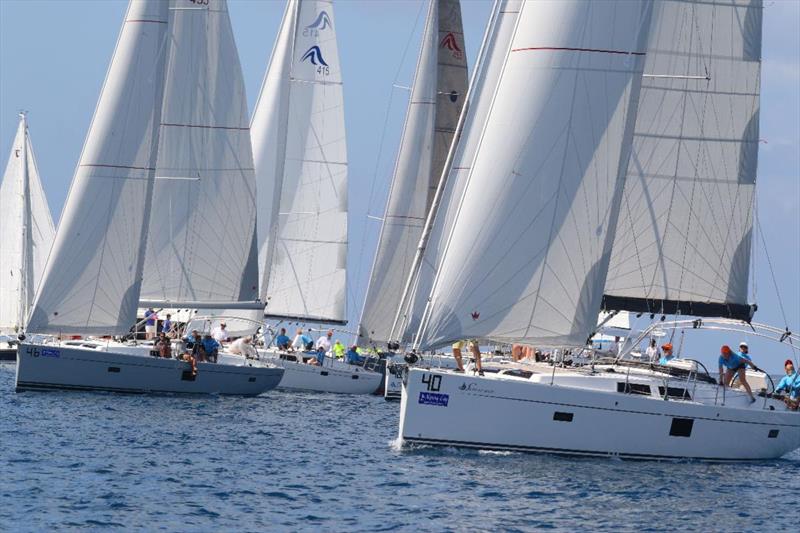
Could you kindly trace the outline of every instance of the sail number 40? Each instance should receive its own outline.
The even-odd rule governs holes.
[[[432,392],[436,392],[440,391],[441,385],[441,376],[432,374],[422,374],[421,382],[427,386],[427,390]]]

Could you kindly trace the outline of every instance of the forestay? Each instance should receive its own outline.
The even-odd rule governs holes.
[[[158,0],[133,0],[129,6],[72,184],[42,281],[33,306],[27,330],[38,333],[121,334],[127,332],[135,320],[144,260],[144,245],[149,217],[157,149],[159,119],[163,92],[163,78],[168,11],[166,2]]]
[[[762,12],[761,0],[733,0],[698,2],[666,0],[656,3],[633,147],[605,294],[605,308],[644,312],[720,316],[749,319],[753,311],[747,301],[754,197],[758,153]]]
[[[256,201],[254,172],[244,82],[225,0],[202,2],[173,0],[169,23],[170,33],[155,185],[141,299],[176,302],[230,302],[256,299],[258,281],[255,236]]]
[[[0,331],[18,331],[24,324],[52,244],[55,232],[51,215],[43,190],[30,138],[25,113],[20,113],[20,121],[0,188],[0,280]]]
[[[483,57],[475,67],[468,103],[469,107],[451,167],[442,192],[442,199],[434,219],[429,239],[424,249],[421,263],[414,277],[409,295],[402,310],[396,336],[405,341],[412,339],[418,330],[445,247],[445,237],[450,233],[458,205],[461,199],[491,103],[491,97],[477,98],[479,94],[492,94],[496,88],[515,27],[522,0],[498,0],[494,7],[484,44]]]
[[[651,2],[591,2],[589,1],[524,2],[496,90],[479,94],[478,99],[493,99],[442,262],[421,327],[421,346],[428,349],[463,337],[546,345],[583,345],[595,325],[601,301],[631,142],[651,9]]]
[[[360,336],[362,341],[379,342],[389,341],[391,331],[406,282],[411,272],[413,258],[453,139],[458,118],[464,103],[467,84],[467,65],[459,0],[431,0],[403,133],[372,272],[360,323]]]
[[[260,226],[259,238],[263,260],[261,292],[268,315],[331,322],[345,322],[345,300],[347,233],[347,165],[341,73],[335,31],[336,25],[331,1],[317,0],[292,2],[288,7],[252,123],[258,189],[266,193],[260,196],[259,217],[264,215],[268,221],[267,227]]]

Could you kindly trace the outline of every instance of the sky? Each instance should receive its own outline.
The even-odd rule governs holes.
[[[20,109],[28,112],[31,138],[50,207],[57,222],[78,159],[127,5],[124,0],[0,0],[0,158],[5,160],[15,133]],[[350,189],[348,300],[349,330],[356,327],[379,230],[379,223],[366,215],[382,216],[408,98],[408,91],[394,86],[411,86],[426,3],[419,0],[336,0],[335,15],[344,82]],[[761,142],[758,178],[758,215],[783,305],[781,310],[764,248],[759,241],[751,290],[759,307],[755,320],[800,332],[800,0],[765,0],[760,130]],[[229,0],[229,9],[242,65],[250,110],[255,103],[285,5],[282,0]],[[472,70],[491,6],[490,0],[461,0],[469,66]],[[776,355],[762,366],[771,371],[779,371],[785,355]]]

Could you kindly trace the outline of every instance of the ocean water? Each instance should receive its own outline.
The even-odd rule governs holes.
[[[800,453],[794,452],[781,460],[737,465],[684,462],[641,462],[427,448],[399,449],[395,444],[399,405],[379,398],[275,392],[251,399],[216,397],[199,398],[133,396],[91,393],[13,393],[13,365],[0,365],[0,531],[94,530],[121,529],[180,531],[529,531],[535,529],[633,531],[689,530],[710,531],[797,531],[800,484]]]

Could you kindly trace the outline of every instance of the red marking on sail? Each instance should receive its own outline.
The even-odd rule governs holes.
[[[451,32],[448,32],[443,38],[440,43],[440,47],[449,49],[454,52],[462,52],[457,42],[455,35]]]
[[[528,47],[524,48],[512,49],[512,52],[529,51],[570,51],[585,52],[600,53],[613,54],[626,55],[643,56],[647,54],[644,52],[637,52],[617,50],[582,48],[564,47]]]
[[[472,319],[474,320],[478,320],[480,316],[480,313],[476,311],[473,311],[471,314]]]

